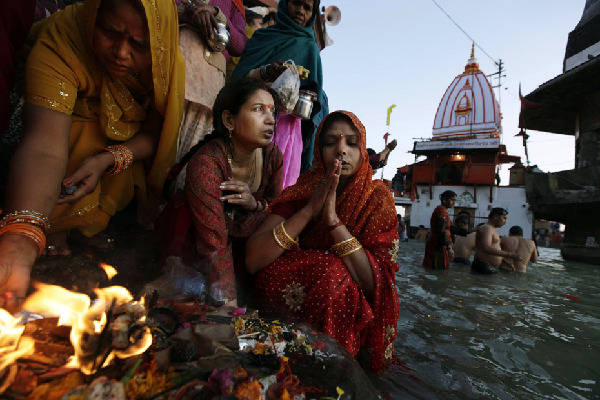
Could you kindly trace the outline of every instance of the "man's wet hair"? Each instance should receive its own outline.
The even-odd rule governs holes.
[[[523,229],[519,226],[515,225],[510,228],[509,233],[510,236],[523,236]]]
[[[508,211],[504,208],[499,207],[495,207],[494,209],[493,207],[489,214],[488,219],[491,220],[494,216],[499,215],[499,216],[508,215]]]
[[[465,215],[460,215],[456,217],[454,224],[457,225],[468,225],[468,217]]]

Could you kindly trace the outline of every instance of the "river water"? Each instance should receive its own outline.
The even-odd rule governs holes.
[[[400,299],[400,315],[395,350],[399,359],[407,365],[406,369],[394,366],[386,373],[374,378],[376,386],[390,399],[585,399],[600,398],[600,267],[563,260],[558,249],[541,248],[538,264],[530,265],[526,275],[503,272],[492,275],[475,275],[470,272],[470,267],[452,264],[448,271],[428,271],[421,267],[424,250],[424,243],[410,241],[401,245],[398,261],[400,268],[396,278]]]

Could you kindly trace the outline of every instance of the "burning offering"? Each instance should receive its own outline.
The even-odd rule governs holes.
[[[124,287],[114,286],[95,290],[96,299],[54,285],[36,284],[36,292],[24,302],[26,324],[22,320],[3,312],[1,329],[2,391],[13,399],[52,399],[81,400],[94,398],[133,399],[235,398],[244,399],[340,399],[349,396],[364,399],[377,398],[377,393],[356,362],[336,341],[307,327],[259,319],[257,311],[223,306],[216,308],[189,296],[160,300],[155,296],[147,301],[136,301]]]
[[[114,357],[125,358],[142,353],[151,345],[152,337],[149,328],[145,326],[146,312],[142,304],[133,300],[131,294],[123,287],[114,286],[102,289],[96,289],[97,300],[92,304],[90,298],[83,294],[72,292],[58,286],[37,284],[35,293],[26,300],[23,306],[26,310],[40,314],[60,317],[57,324],[71,326],[70,338],[76,354],[69,363],[69,367],[80,368],[84,374],[89,375],[95,372]]]
[[[34,353],[34,342],[31,338],[23,337],[24,326],[20,325],[20,318],[15,318],[3,309],[0,309],[0,395],[13,381],[16,374],[16,367],[13,363],[19,358]]]

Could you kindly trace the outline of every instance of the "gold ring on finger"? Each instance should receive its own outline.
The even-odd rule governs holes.
[[[238,190],[241,191],[243,191],[243,187],[240,185],[239,187],[238,185]]]

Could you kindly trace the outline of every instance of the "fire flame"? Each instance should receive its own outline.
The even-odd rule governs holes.
[[[0,372],[19,358],[25,356],[30,355],[34,353],[34,340],[30,338],[21,336],[25,328],[25,325],[17,326],[20,322],[21,318],[15,318],[5,310],[0,307]]]
[[[152,344],[152,336],[148,327],[144,325],[146,315],[144,306],[140,303],[135,301],[127,289],[119,286],[95,289],[98,299],[92,304],[90,299],[87,295],[70,291],[58,286],[39,283],[35,284],[37,291],[25,300],[23,309],[42,314],[59,316],[58,324],[71,326],[70,340],[74,348],[74,355],[69,362],[68,366],[78,368],[85,374],[91,374],[104,365],[108,365],[114,356],[124,358],[143,353]]]
[[[114,267],[108,264],[102,262],[98,264],[105,272],[109,280],[111,280],[118,272]]]

